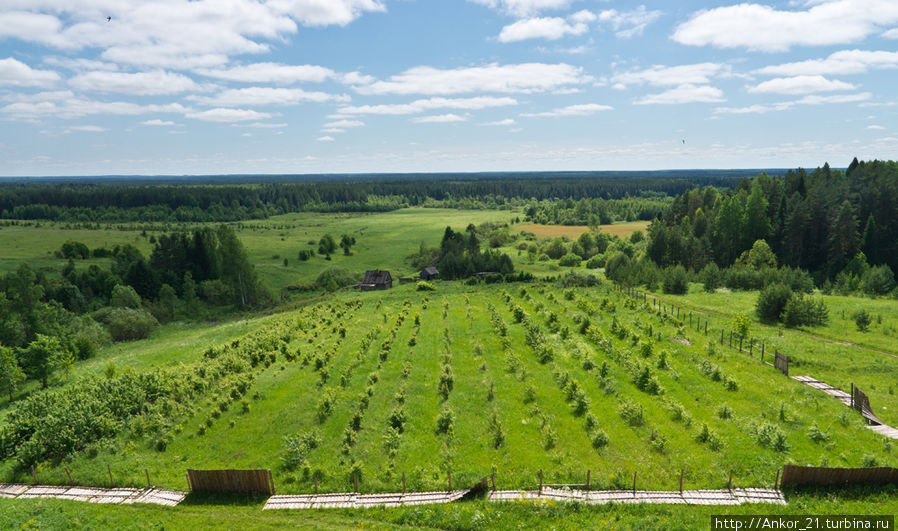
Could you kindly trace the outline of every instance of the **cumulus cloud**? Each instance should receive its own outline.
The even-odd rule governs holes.
[[[330,122],[324,124],[323,127],[331,129],[342,129],[360,127],[365,126],[364,122],[357,120],[347,120],[338,120]]]
[[[655,21],[662,16],[662,12],[655,10],[647,10],[643,4],[637,8],[629,11],[619,11],[615,9],[603,10],[597,17],[599,21],[609,24],[615,32],[616,36],[623,38],[629,38],[637,35],[641,35],[647,25]]]
[[[518,16],[525,16],[532,15],[547,10],[560,10],[568,7],[575,0],[470,0],[476,3],[487,6],[494,9],[498,9],[506,13]]]
[[[814,95],[809,95],[794,101],[787,101],[770,104],[757,104],[741,107],[719,107],[714,110],[714,114],[762,114],[770,112],[788,110],[801,105],[813,105],[836,104],[862,102],[871,98],[872,94],[868,92],[854,94],[826,96]]]
[[[521,20],[515,22],[502,28],[498,38],[500,42],[506,43],[539,38],[549,40],[556,40],[568,35],[580,35],[588,31],[588,26],[581,22],[569,23],[562,18],[554,17],[540,17]]]
[[[100,126],[92,125],[81,125],[79,126],[71,126],[66,129],[66,133],[73,131],[86,132],[103,132],[108,131],[108,129]]]
[[[252,83],[263,83],[290,84],[298,82],[322,82],[337,75],[333,70],[321,66],[311,65],[286,65],[278,63],[263,62],[244,65],[240,65],[228,68],[205,68],[197,69],[196,73],[209,77],[225,80]]]
[[[380,1],[374,0],[270,0],[267,5],[280,12],[289,14],[294,19],[308,26],[347,25],[361,16],[366,12],[383,12],[387,10]]]
[[[66,119],[78,118],[90,115],[136,115],[152,113],[182,113],[188,110],[179,103],[141,105],[131,102],[90,100],[77,97],[70,91],[52,91],[28,95],[16,95],[7,99],[14,102],[0,108],[0,112],[15,119],[29,119],[49,117],[54,117]]]
[[[892,39],[898,39],[898,28],[894,28],[883,33],[881,37]]]
[[[582,68],[562,63],[558,64],[530,63],[504,65],[493,64],[476,67],[467,67],[452,69],[439,69],[428,66],[420,66],[412,68],[387,80],[376,81],[366,86],[355,88],[361,94],[457,94],[471,92],[529,93],[545,92],[588,82],[593,78],[584,73]]]
[[[267,113],[263,113],[248,109],[216,108],[198,112],[189,112],[185,114],[186,117],[203,121],[214,122],[227,122],[229,123],[264,119],[269,118],[271,115]]]
[[[883,126],[879,125],[870,125],[866,127],[866,129],[871,130],[883,130],[887,129]]]
[[[414,114],[439,109],[479,110],[487,108],[518,105],[518,101],[510,97],[483,97],[461,98],[450,98],[434,97],[436,98],[421,99],[402,104],[388,104],[353,106],[345,106],[338,108],[337,115],[357,115],[364,114],[387,115],[401,115]]]
[[[699,11],[689,20],[679,25],[672,36],[673,40],[686,45],[704,46],[709,45],[721,48],[745,48],[751,50],[770,52],[786,51],[794,46],[822,46],[856,42],[878,31],[880,26],[898,22],[898,4],[892,0],[817,0],[806,3],[809,7],[804,10],[790,11],[778,10],[765,5],[747,3]]]
[[[322,142],[333,142],[335,139],[333,137],[329,136],[325,135],[327,136],[322,136],[317,138],[316,140]]]
[[[835,52],[822,59],[815,59],[769,66],[756,70],[756,74],[767,75],[784,75],[788,76],[803,75],[844,75],[864,73],[872,69],[889,69],[898,68],[898,52],[860,50],[855,49]]]
[[[834,80],[830,80],[820,75],[809,76],[805,75],[785,78],[776,78],[761,83],[748,89],[749,93],[764,93],[787,94],[793,95],[846,90],[853,90],[858,87],[850,83]]]
[[[507,126],[514,125],[516,122],[513,118],[504,119],[496,121],[480,123],[479,125],[484,126]]]
[[[594,114],[598,112],[612,110],[612,106],[597,104],[577,104],[555,109],[551,111],[535,113],[522,113],[521,116],[526,117],[552,117],[575,116],[584,116]]]
[[[418,117],[412,118],[411,121],[417,123],[446,123],[463,122],[467,121],[470,117],[451,113],[446,114]]]
[[[11,57],[6,59],[0,59],[0,85],[19,87],[46,87],[51,86],[61,79],[59,75],[55,71],[33,69],[28,65]]]
[[[110,92],[138,95],[167,95],[196,90],[200,87],[190,78],[184,75],[162,71],[155,71],[132,73],[101,71],[94,71],[76,75],[69,80],[70,86],[83,91]]]
[[[689,84],[700,85],[710,83],[711,79],[718,76],[729,74],[730,67],[724,64],[707,62],[694,64],[671,66],[655,65],[647,69],[618,73],[611,77],[611,81],[619,88],[624,88],[629,85],[644,84],[659,86],[680,85]]]
[[[147,126],[177,126],[181,125],[171,121],[166,121],[159,119],[152,119],[141,122],[140,121],[140,125]]]
[[[718,102],[726,101],[721,90],[713,86],[707,85],[683,84],[661,93],[648,95],[638,100],[634,103],[642,105],[653,104],[676,104]]]
[[[296,88],[250,87],[239,89],[228,89],[212,96],[193,96],[189,99],[201,105],[225,107],[280,105],[294,105],[304,102],[314,102],[319,103],[333,101],[343,102],[349,101],[350,97],[343,95],[337,95],[321,92],[311,92]]]

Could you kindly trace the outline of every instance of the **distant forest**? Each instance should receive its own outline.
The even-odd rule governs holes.
[[[220,222],[267,218],[272,215],[301,211],[324,212],[383,212],[410,206],[465,208],[507,208],[554,200],[609,199],[674,196],[696,187],[731,187],[750,174],[745,171],[702,171],[689,172],[654,172],[642,173],[598,172],[450,175],[423,177],[369,178],[337,181],[333,178],[314,181],[291,182],[284,179],[246,184],[196,182],[151,184],[146,181],[85,182],[16,182],[0,186],[0,219],[48,220],[72,222]],[[545,222],[564,224],[589,222],[588,216],[561,214],[542,205],[531,212]],[[650,219],[660,212],[657,201],[644,209],[629,209],[621,215],[622,219]],[[589,216],[602,214],[596,208],[589,208]]]
[[[677,197],[660,220],[652,225],[648,236],[647,257],[661,267],[680,265],[697,273],[711,263],[720,268],[744,265],[748,253],[762,239],[772,252],[777,265],[809,271],[818,284],[829,281],[844,283],[878,272],[888,278],[898,267],[898,161],[875,161],[863,162],[854,159],[846,171],[835,170],[826,165],[809,172],[803,169],[791,170],[778,178],[763,173],[752,179],[745,179],[732,191],[725,193],[711,187],[695,188]],[[885,286],[894,286],[894,281],[886,281]],[[888,266],[887,270],[875,266]]]

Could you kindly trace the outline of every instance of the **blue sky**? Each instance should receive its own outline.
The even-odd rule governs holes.
[[[843,167],[854,157],[895,159],[898,152],[898,3],[894,0],[819,0],[748,3],[706,1],[500,0],[4,0],[0,5],[0,175],[171,174],[660,169],[817,166],[826,161]]]

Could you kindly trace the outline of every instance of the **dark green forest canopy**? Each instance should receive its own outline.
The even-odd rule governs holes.
[[[0,186],[0,216],[4,219],[41,219],[82,222],[109,221],[227,221],[263,218],[292,211],[345,212],[388,211],[408,206],[424,205],[475,208],[490,208],[528,200],[600,198],[611,199],[640,196],[647,191],[672,196],[698,186],[730,187],[756,171],[698,170],[670,172],[576,172],[414,176],[348,176],[292,182],[285,178],[268,182],[249,180],[249,184],[195,182],[154,184],[146,181],[92,182],[88,181],[50,182],[21,181]]]
[[[809,172],[803,169],[791,170],[777,178],[763,173],[752,179],[745,179],[731,192],[723,193],[711,187],[695,188],[676,198],[667,212],[650,230],[649,257],[660,266],[680,264],[697,272],[710,262],[727,268],[758,240],[765,240],[774,253],[779,264],[812,271],[818,279],[832,278],[851,264],[860,252],[866,257],[865,266],[888,265],[894,272],[898,267],[898,161],[878,161],[860,162],[856,158],[845,171],[831,169],[828,164]]]

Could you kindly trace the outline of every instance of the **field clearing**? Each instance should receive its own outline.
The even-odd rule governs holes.
[[[864,428],[860,415],[822,394],[714,341],[724,321],[713,321],[709,335],[688,328],[688,322],[661,314],[606,287],[563,291],[550,285],[467,286],[438,282],[436,292],[422,293],[409,284],[384,292],[344,292],[327,302],[269,318],[253,334],[264,339],[276,361],[257,368],[243,402],[213,389],[191,401],[188,414],[169,419],[160,429],[169,442],[160,449],[153,444],[160,435],[126,428],[118,437],[76,454],[66,463],[79,482],[102,485],[109,465],[122,483],[140,485],[147,467],[158,486],[184,489],[184,468],[272,468],[279,493],[309,493],[315,476],[322,492],[350,491],[354,472],[364,493],[396,491],[405,473],[409,490],[443,489],[450,469],[454,484],[465,486],[494,471],[501,488],[533,488],[541,468],[547,483],[578,481],[591,468],[594,488],[627,488],[637,470],[641,489],[675,489],[682,468],[689,488],[723,488],[732,469],[737,486],[772,486],[776,470],[786,462],[861,467],[872,455],[881,466],[898,463],[886,439]],[[800,351],[795,343],[790,347],[811,375],[839,386],[855,370],[880,391],[896,378],[895,371],[873,353],[855,352],[849,367],[838,348]],[[305,436],[320,441],[289,466],[284,436]],[[48,461],[37,468],[41,482],[66,483],[61,466]],[[15,468],[12,458],[0,466],[0,481],[28,481],[29,471]],[[889,394],[870,395],[876,406],[898,411],[898,399]],[[825,433],[826,442],[814,442],[808,435],[813,425]],[[755,432],[783,438],[779,451]],[[190,360],[178,344],[164,343],[181,360]],[[167,356],[156,354],[151,365],[164,364]],[[642,385],[655,379],[658,394]],[[441,424],[442,411],[450,411],[448,424]],[[691,346],[672,341],[675,337],[689,339]],[[85,371],[96,375],[97,363]],[[648,368],[649,380],[638,377]]]
[[[589,232],[591,229],[587,226],[571,225],[573,226],[561,225],[519,224],[514,227],[517,232],[525,231],[533,233],[538,237],[559,237],[566,236],[572,239],[575,239],[585,232]],[[603,225],[599,225],[599,231],[623,238],[627,238],[638,230],[645,231],[652,222],[647,221],[632,222]]]

